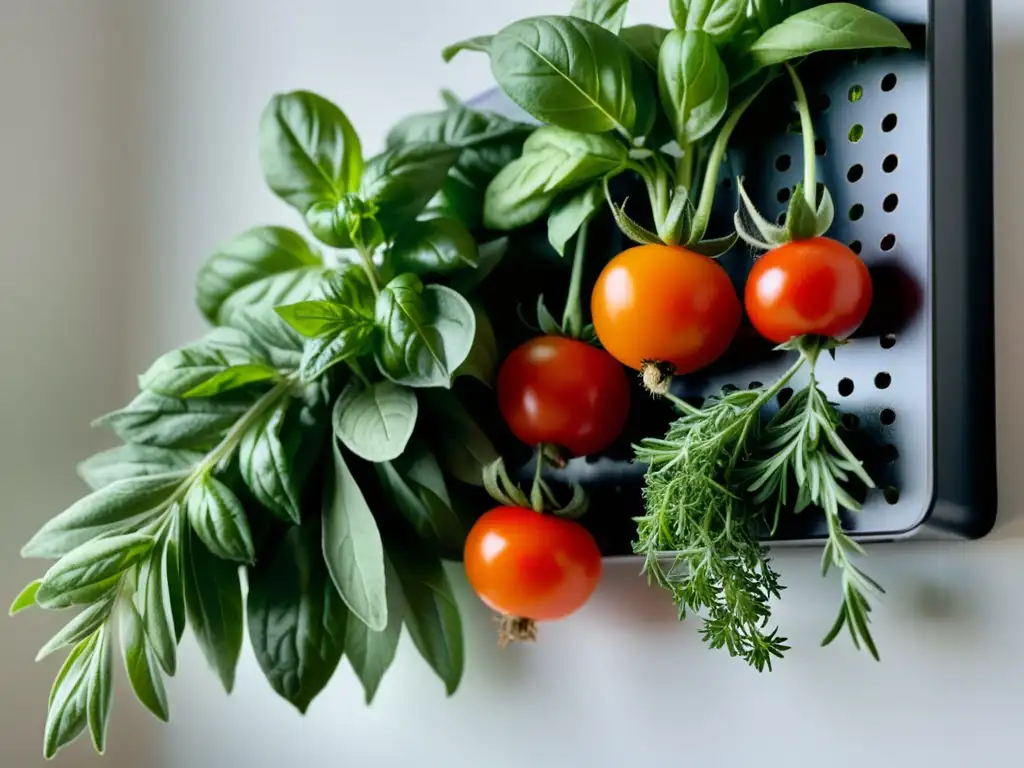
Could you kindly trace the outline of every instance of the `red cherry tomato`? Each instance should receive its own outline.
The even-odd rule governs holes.
[[[592,536],[578,523],[518,507],[494,508],[482,516],[470,531],[465,544],[464,563],[469,582],[482,601],[495,611],[506,616],[542,621],[560,619],[574,612],[584,605],[598,584],[602,570],[601,555]]]
[[[709,365],[725,352],[737,332],[741,317],[740,302],[725,270],[714,260],[681,247],[642,245],[623,252],[610,261],[601,273],[592,294],[591,312],[596,333],[607,352],[626,365],[639,371],[645,361],[670,363],[677,373],[688,373]]]
[[[549,444],[565,448],[575,457],[598,453],[614,442],[624,426],[628,415],[630,395],[628,381],[622,367],[605,352],[583,342],[555,336],[543,336],[528,341],[513,351],[502,364],[497,381],[497,394],[500,411],[515,436],[529,445]]]
[[[873,290],[870,274],[863,261],[848,247],[832,239],[819,237],[785,244],[770,251],[757,261],[748,278],[745,293],[745,307],[752,323],[761,335],[772,342],[783,343],[795,337],[811,334],[839,339],[846,339],[862,324],[871,306]]]

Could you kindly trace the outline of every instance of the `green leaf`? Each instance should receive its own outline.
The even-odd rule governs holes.
[[[345,655],[363,686],[367,706],[371,703],[385,674],[395,657],[401,633],[404,609],[400,583],[394,567],[385,555],[385,565],[387,600],[387,625],[383,631],[377,632],[371,630],[362,622],[351,617],[346,626]]]
[[[440,559],[421,551],[405,550],[393,556],[392,560],[401,583],[406,605],[405,623],[419,652],[444,683],[448,695],[452,695],[458,687],[464,669],[464,654],[461,619],[452,590]]]
[[[234,685],[235,673],[241,649],[244,629],[242,597],[237,564],[216,557],[193,535],[189,526],[185,525],[181,529],[180,551],[183,590],[187,616],[195,637],[211,668],[216,671],[226,692],[230,693]]]
[[[315,266],[274,275],[246,286],[236,292],[222,305],[219,315],[219,323],[248,331],[247,321],[256,313],[271,310],[277,306],[286,305],[307,299],[317,287],[326,272],[322,266]]]
[[[648,67],[652,72],[657,73],[660,47],[671,30],[652,25],[642,24],[623,28],[619,34],[621,39]]]
[[[486,53],[490,50],[490,45],[493,39],[493,35],[486,35],[469,38],[458,42],[445,47],[442,51],[442,58],[448,64],[459,53],[463,51],[473,51]]]
[[[677,28],[681,31],[703,31],[710,35],[717,46],[723,46],[733,39],[747,21],[748,0],[671,0],[671,9]]]
[[[192,396],[194,390],[209,382],[213,378],[237,366],[253,366],[260,370],[269,370],[271,376],[276,375],[276,370],[266,364],[260,355],[260,350],[246,333],[232,328],[215,328],[195,342],[165,354],[155,361],[146,372],[139,377],[139,385],[141,389],[172,397]],[[215,391],[206,396],[219,393]]]
[[[751,17],[746,22],[727,45],[721,48],[721,54],[729,75],[731,89],[735,92],[738,87],[747,82],[759,72],[761,68],[754,59],[751,48],[761,34],[761,29],[756,19]]]
[[[313,93],[297,91],[292,93],[275,95],[263,112],[260,125],[260,160],[266,182],[273,192],[304,215],[313,203],[323,200],[337,201],[343,194],[357,191],[363,171],[362,151],[358,137],[346,116],[336,105]]]
[[[454,276],[451,282],[451,287],[464,295],[472,293],[494,270],[500,263],[508,251],[509,241],[507,237],[502,237],[479,245],[479,254],[478,265],[475,270],[462,272]]]
[[[92,666],[97,637],[93,635],[80,642],[70,653],[56,678],[50,694],[48,710],[44,733],[44,757],[49,760],[53,758],[59,749],[73,741],[86,729],[88,715],[88,674]]]
[[[601,133],[615,129],[628,136],[634,129],[637,118],[637,102],[643,89],[652,90],[652,83],[646,76],[635,77],[629,48],[611,32],[589,21],[568,17],[547,16],[518,21],[500,31],[492,42],[489,50],[493,75],[504,92],[518,105],[538,120],[572,131],[587,133]]]
[[[176,670],[178,636],[176,632],[174,616],[174,601],[180,593],[180,573],[176,550],[165,537],[153,550],[146,561],[140,565],[136,593],[136,600],[148,641],[162,669],[172,676]],[[172,589],[172,582],[177,586]]]
[[[175,641],[179,644],[183,636],[186,623],[186,611],[183,578],[183,561],[181,555],[181,547],[177,542],[181,540],[180,536],[168,538],[166,545],[166,568],[165,572],[167,596],[171,612]],[[177,531],[188,526],[186,515],[177,510],[175,514]]]
[[[130,533],[97,539],[83,544],[62,557],[45,574],[36,596],[37,603],[43,608],[63,608],[96,601],[112,589],[126,570],[147,556],[154,546],[154,537],[140,533]]]
[[[162,475],[186,472],[203,458],[203,454],[198,452],[162,448],[150,446],[128,444],[119,446],[96,454],[80,463],[77,468],[78,474],[92,490],[98,490],[120,480],[147,476]]]
[[[87,719],[91,737],[96,752],[102,756],[105,751],[108,725],[112,702],[113,684],[113,652],[112,633],[108,624],[99,629],[90,669],[86,695],[87,701]]]
[[[115,597],[111,596],[86,607],[58,632],[41,648],[36,657],[36,661],[40,661],[55,652],[71,645],[75,645],[93,634],[104,624],[110,613]]]
[[[346,327],[361,318],[355,310],[347,306],[330,301],[310,300],[290,305],[277,307],[276,312],[288,325],[307,338],[314,338],[329,333],[336,332],[339,328]]]
[[[561,200],[552,211],[548,220],[548,240],[561,257],[565,255],[565,247],[583,225],[600,210],[604,202],[603,190],[601,184],[593,184]]]
[[[262,363],[234,365],[214,375],[205,381],[182,394],[182,398],[212,397],[225,392],[240,388],[252,383],[267,382],[277,379],[280,375],[276,368]]]
[[[250,639],[257,661],[274,690],[304,714],[313,700],[329,682],[341,658],[346,634],[347,611],[324,565],[319,533],[316,529],[292,527],[285,534],[275,549],[250,570],[247,612]]]
[[[369,160],[365,169],[361,191],[361,197],[378,208],[376,218],[386,235],[394,236],[419,215],[427,204],[442,187],[449,171],[459,157],[459,150],[444,144],[423,142],[391,148]]]
[[[300,235],[287,228],[269,226],[251,229],[236,237],[205,261],[198,273],[196,281],[196,303],[203,315],[211,322],[218,323],[221,307],[236,291],[278,275],[306,271],[321,265],[321,258]]]
[[[426,390],[420,393],[437,457],[445,471],[459,481],[477,486],[483,486],[483,469],[497,461],[498,453],[490,440],[458,400],[453,393],[442,390]]]
[[[289,422],[286,417],[291,404],[291,398],[282,398],[242,435],[238,451],[239,466],[243,479],[258,501],[278,518],[297,524],[301,521],[301,488],[294,464],[295,452],[286,450],[285,445],[290,432],[301,429],[301,425]],[[302,434],[293,434],[293,441],[297,442],[302,439]]]
[[[228,430],[252,405],[252,394],[239,391],[214,398],[196,398],[184,400],[143,391],[126,407],[98,419],[94,425],[109,426],[124,442],[158,447],[207,450],[216,445]]]
[[[804,192],[804,188],[801,182],[797,187],[791,198],[785,223],[787,240],[791,241],[812,238],[817,236],[817,227],[816,212],[808,201]]]
[[[344,361],[362,356],[372,350],[375,328],[372,323],[361,323],[335,335],[322,336],[309,341],[306,346],[300,370],[304,381],[309,382],[316,380],[332,367]]]
[[[569,15],[595,23],[615,34],[619,34],[624,22],[628,6],[628,0],[575,0]]]
[[[21,550],[22,557],[54,559],[62,558],[80,546],[98,537],[118,533],[139,527],[163,510],[163,506],[185,479],[186,473],[132,477],[114,482],[80,500],[45,524]]]
[[[229,318],[232,327],[239,328],[249,335],[261,356],[274,367],[283,372],[297,371],[301,361],[304,338],[281,319],[270,303],[241,308]],[[323,275],[316,281],[310,282],[309,291],[319,290],[322,284]]]
[[[672,124],[677,142],[685,147],[708,135],[715,129],[727,110],[729,98],[729,81],[727,71],[710,35],[702,31],[672,31],[666,39],[661,49],[659,61],[659,91],[662,105]]]
[[[36,605],[36,594],[41,584],[41,579],[36,579],[26,586],[18,595],[14,600],[9,610],[9,615],[12,617],[31,607]]]
[[[499,172],[487,189],[484,204],[485,223],[489,228],[509,230],[518,228],[530,223],[549,209],[558,192],[575,188],[623,168],[628,161],[628,149],[610,136],[581,134],[545,126],[534,132],[524,145],[523,155]]]
[[[387,599],[385,585],[383,548],[379,531],[371,511],[355,479],[346,464],[336,441],[332,441],[333,447],[333,472],[325,488],[323,511],[323,552],[329,572],[343,600],[353,614],[373,631],[382,631],[387,625]]]
[[[392,461],[379,464],[377,470],[383,486],[394,501],[397,508],[421,537],[437,546],[443,555],[456,555],[462,551],[466,532],[460,519],[453,508],[440,466],[434,456],[426,446],[419,441],[413,441],[401,456]]]
[[[763,33],[750,49],[757,64],[762,67],[778,64],[819,52],[881,48],[910,49],[910,42],[894,22],[878,14],[849,3],[828,3],[793,15]]]
[[[465,225],[455,218],[440,217],[413,223],[398,234],[388,256],[390,264],[398,274],[409,272],[419,275],[434,274],[445,275],[460,269],[476,267],[477,249],[476,241]]]
[[[475,316],[467,300],[450,288],[438,285],[424,286],[417,276],[405,274],[395,278],[381,291],[376,304],[376,322],[375,357],[381,373],[398,384],[415,387],[449,387],[455,370],[466,360],[475,338]]]
[[[205,475],[192,485],[186,499],[186,509],[191,526],[210,552],[219,558],[244,563],[252,563],[256,557],[248,520],[242,504],[231,490],[218,479],[210,475]]]
[[[351,452],[368,461],[375,462],[389,461],[400,456],[405,449],[415,427],[418,413],[418,401],[413,391],[388,381],[379,382],[366,387],[356,380],[347,385],[335,404],[332,420],[335,435]]]
[[[142,619],[132,601],[122,601],[119,613],[120,641],[125,667],[130,684],[138,700],[156,717],[166,723],[169,719],[169,710],[163,678],[147,642]]]
[[[470,304],[475,316],[475,329],[474,340],[468,356],[455,372],[455,376],[471,376],[489,387],[493,387],[499,361],[499,353],[497,341],[493,327],[489,318],[481,303],[477,301],[471,301]]]

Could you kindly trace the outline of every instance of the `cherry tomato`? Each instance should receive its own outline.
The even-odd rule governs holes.
[[[500,369],[497,382],[497,394],[500,411],[515,436],[529,445],[549,444],[565,448],[575,457],[598,453],[614,442],[626,423],[630,398],[629,383],[621,366],[604,351],[582,342],[557,336],[542,336],[522,344],[507,357]]]
[[[584,605],[598,584],[602,570],[601,555],[594,540],[587,530],[578,523],[519,507],[494,508],[483,515],[470,531],[465,544],[464,563],[469,582],[482,601],[498,613],[514,617],[541,621],[559,619],[571,614]]]
[[[738,330],[741,317],[740,302],[725,270],[714,260],[681,247],[642,245],[624,251],[609,262],[600,275],[592,294],[591,312],[596,332],[605,350],[625,365],[640,371],[645,361],[668,363],[679,373],[688,373],[709,365],[725,352]]]
[[[752,323],[761,335],[773,342],[783,343],[797,336],[812,334],[843,340],[852,334],[863,322],[871,306],[873,290],[870,274],[863,261],[848,247],[832,239],[819,237],[785,244],[767,253],[756,262],[748,278],[745,293],[745,307]]]

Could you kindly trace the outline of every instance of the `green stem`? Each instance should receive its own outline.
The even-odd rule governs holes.
[[[767,31],[771,26],[771,20],[768,8],[766,4],[766,0],[754,0],[754,3],[762,32]]]
[[[677,159],[676,168],[676,186],[689,190],[692,184],[694,165],[695,146],[691,144],[686,147],[682,156]]]
[[[813,211],[817,211],[817,190],[815,137],[810,108],[805,89],[794,67],[788,63],[784,63],[794,87],[800,117],[803,140],[804,164],[804,188],[805,198]]]
[[[372,255],[364,246],[357,249],[361,258],[363,267],[371,285],[375,297],[380,295],[380,289],[375,266],[373,262]]]
[[[545,497],[544,494],[544,485],[542,477],[544,462],[544,444],[537,445],[536,463],[530,497],[531,503],[533,510],[539,514],[543,513]]]
[[[578,339],[582,336],[583,324],[583,314],[581,298],[582,275],[589,228],[589,219],[581,225],[576,237],[570,282],[563,317],[562,326],[567,335],[574,339]]]
[[[370,381],[363,371],[357,360],[352,359],[352,360],[347,361],[347,365],[354,374],[366,388],[372,387]]]

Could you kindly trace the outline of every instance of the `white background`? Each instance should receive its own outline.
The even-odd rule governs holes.
[[[109,752],[103,763],[110,768],[390,766],[605,766],[658,764],[716,766],[901,766],[1020,765],[1019,732],[1024,715],[1024,502],[1019,458],[1024,448],[1020,300],[1024,277],[1021,179],[1024,175],[1024,1],[995,0],[997,301],[999,365],[1001,523],[983,543],[907,544],[872,548],[871,571],[891,590],[874,623],[885,661],[879,665],[841,643],[824,651],[816,646],[836,607],[837,587],[817,577],[817,552],[784,552],[778,556],[788,589],[777,615],[796,647],[770,676],[702,648],[692,624],[677,626],[671,604],[636,576],[634,564],[611,567],[593,601],[571,621],[544,627],[541,645],[498,653],[487,612],[458,584],[467,624],[467,671],[462,689],[449,701],[406,637],[373,707],[365,709],[357,682],[345,664],[304,720],[270,692],[247,648],[233,697],[224,697],[190,639],[171,691],[173,719],[169,728],[154,723],[119,680]],[[290,0],[165,0],[0,0],[0,596],[13,596],[39,569],[18,559],[20,545],[40,523],[83,493],[73,464],[110,440],[87,423],[131,397],[135,375],[157,354],[198,334],[204,328],[192,305],[192,275],[203,257],[228,237],[255,223],[294,223],[286,208],[264,190],[256,158],[256,119],[271,92],[299,88],[318,91],[344,106],[372,152],[390,123],[410,112],[436,108],[442,85],[468,97],[491,85],[486,59],[470,54],[445,67],[437,53],[449,41],[492,31],[516,17],[560,10],[561,0]],[[0,766],[15,768],[40,766],[45,701],[58,659],[32,665],[35,650],[58,625],[56,617],[31,614],[0,622]],[[665,0],[634,0],[631,21],[667,22]],[[100,764],[83,741],[57,759],[64,766]]]

